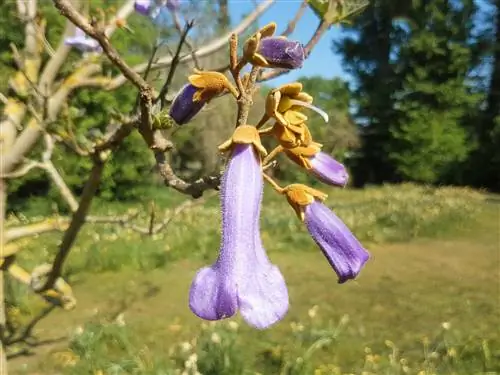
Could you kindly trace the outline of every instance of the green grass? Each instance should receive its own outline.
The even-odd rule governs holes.
[[[499,301],[498,224],[500,217],[500,204],[472,190],[444,188],[438,189],[404,185],[360,190],[330,190],[328,203],[353,230],[373,255],[357,281],[337,285],[335,275],[284,199],[267,190],[261,223],[264,243],[273,262],[279,266],[287,281],[291,302],[290,310],[283,321],[266,331],[253,331],[237,317],[230,320],[240,324],[235,332],[225,322],[214,326],[203,323],[188,310],[187,297],[192,278],[199,267],[215,260],[219,244],[219,224],[217,198],[179,215],[165,232],[151,238],[111,226],[87,226],[79,238],[67,264],[78,303],[73,312],[57,311],[40,323],[37,333],[41,340],[66,335],[68,339],[58,344],[34,349],[38,356],[17,358],[10,364],[18,373],[69,374],[153,374],[174,374],[172,368],[183,369],[191,354],[197,354],[197,368],[203,374],[362,374],[461,374],[500,373]],[[49,234],[27,244],[20,261],[27,266],[37,264],[54,251],[59,235]],[[41,302],[18,286],[13,286],[19,321],[25,320],[41,307]],[[118,203],[114,205],[94,204],[93,214],[123,213],[127,208]],[[162,191],[157,192],[157,205],[162,209],[176,203]],[[309,319],[308,310],[315,305],[319,306],[317,316]],[[125,325],[114,323],[121,311]],[[451,330],[442,329],[443,322],[450,322]]]

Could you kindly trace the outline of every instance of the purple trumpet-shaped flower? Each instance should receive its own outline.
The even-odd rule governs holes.
[[[359,273],[364,265],[369,259],[370,255],[347,227],[331,210],[315,198],[313,202],[305,206],[304,221],[309,232],[313,239],[320,248],[330,264],[333,267],[339,278],[339,283],[344,283],[350,279],[354,279]]]
[[[76,28],[74,37],[68,37],[64,39],[65,44],[76,48],[83,52],[100,52],[102,49],[98,42],[94,39],[91,38],[84,33],[84,31],[79,28]]]
[[[145,16],[148,16],[152,6],[152,0],[135,0],[134,7],[135,11]]]
[[[194,94],[200,90],[191,84],[186,84],[179,92],[172,102],[170,109],[169,114],[179,126],[187,123],[204,107],[207,102],[206,100],[194,100]]]
[[[344,186],[348,183],[349,176],[343,164],[340,163],[327,154],[320,151],[313,156],[309,159],[311,167],[310,172],[315,175],[318,179],[327,184],[332,185],[337,185]]]
[[[282,37],[267,37],[260,40],[259,46],[257,52],[261,56],[266,60],[270,67],[290,69],[296,69],[302,67],[305,56],[303,45],[297,41],[292,41]]]
[[[221,247],[218,259],[212,266],[202,268],[197,274],[191,286],[189,301],[190,308],[199,317],[208,320],[217,320],[233,316],[239,310],[246,322],[259,329],[264,329],[282,319],[288,309],[289,302],[287,288],[280,270],[269,261],[262,244],[259,231],[260,208],[263,192],[263,183],[261,163],[256,156],[254,146],[250,144],[233,144],[231,158],[224,173],[221,187],[222,231]]]

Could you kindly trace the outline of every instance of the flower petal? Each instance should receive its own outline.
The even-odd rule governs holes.
[[[210,320],[217,320],[233,316],[237,311],[238,305],[235,282],[228,277],[216,266],[202,268],[196,275],[191,287],[189,301],[190,309],[198,316],[203,319]]]
[[[261,191],[259,202],[254,213],[257,228],[255,232],[254,241],[254,253],[249,255],[249,263],[255,265],[250,276],[239,278],[239,302],[241,315],[248,324],[258,329],[264,329],[274,324],[282,319],[287,313],[289,306],[289,299],[287,287],[283,276],[279,268],[271,263],[263,246],[260,234],[260,214],[263,191]]]
[[[305,223],[313,239],[321,249],[330,264],[336,272],[339,278],[339,283],[343,283],[350,279],[354,279],[359,273],[370,256],[361,244],[342,221],[327,207],[318,201],[315,201],[305,207]]]
[[[255,264],[256,266],[251,275],[245,278],[239,280],[238,294],[239,298],[240,312],[247,323],[258,329],[264,329],[274,324],[279,321],[286,315],[289,305],[289,299],[286,284],[282,274],[278,267],[270,263],[265,253],[264,249],[261,245],[255,249],[262,259]]]
[[[311,169],[309,171],[313,173],[319,179],[325,183],[331,185],[337,185],[344,186],[348,183],[349,176],[346,169],[344,165],[340,163],[327,154],[321,151],[316,154],[310,158]]]

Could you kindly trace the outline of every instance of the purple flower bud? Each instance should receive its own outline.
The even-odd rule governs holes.
[[[233,316],[239,310],[247,324],[260,329],[264,329],[282,319],[288,310],[289,300],[285,282],[279,269],[270,262],[262,245],[259,228],[260,209],[263,193],[263,181],[261,163],[252,144],[237,144],[233,147],[231,158],[224,173],[221,187],[222,237],[219,257],[212,266],[202,268],[197,274],[191,286],[189,301],[190,308],[200,318],[208,320],[217,320]]]
[[[339,283],[343,283],[350,279],[354,279],[359,273],[364,265],[368,260],[370,255],[342,221],[327,207],[322,203],[315,199],[314,203],[308,204],[305,208],[305,217],[304,221],[309,232],[313,239],[320,248],[330,264],[333,267],[339,278]]]
[[[309,171],[313,174],[320,180],[325,183],[331,185],[337,185],[344,186],[348,183],[349,176],[343,164],[340,163],[327,154],[320,151],[310,158],[310,163],[312,167]]]
[[[175,11],[179,9],[180,5],[180,1],[178,0],[167,0],[166,3],[166,7],[171,11]]]
[[[305,58],[305,54],[303,46],[299,41],[292,41],[282,37],[268,37],[260,40],[259,46],[257,53],[263,57],[269,64],[272,67],[278,68],[293,69],[301,68]]]
[[[152,0],[135,0],[134,7],[135,11],[145,16],[148,16],[151,9],[152,4]]]
[[[76,48],[83,52],[101,52],[102,48],[96,40],[91,38],[85,34],[83,30],[76,28],[74,37],[68,37],[64,39],[65,44]]]
[[[191,84],[187,84],[183,86],[177,95],[174,99],[171,105],[169,114],[179,126],[187,123],[205,106],[206,102],[205,100],[194,101],[193,96],[199,89]]]

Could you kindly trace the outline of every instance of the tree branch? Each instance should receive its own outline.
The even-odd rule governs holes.
[[[255,10],[230,32],[223,36],[214,40],[203,47],[198,49],[194,54],[198,59],[212,54],[227,46],[229,40],[232,34],[236,34],[239,35],[252,26],[256,19],[262,15],[274,2],[276,0],[265,0],[257,6]],[[165,68],[171,66],[173,58],[169,56],[164,56],[151,66],[151,70],[155,70]],[[123,85],[127,81],[127,77],[125,75],[121,75],[114,78],[111,83],[106,89],[111,90]],[[138,73],[142,73],[147,69],[147,64],[142,64],[134,67],[134,71]],[[193,54],[190,54],[179,59],[179,63],[186,63],[193,60]]]
[[[90,24],[85,18],[85,17],[76,10],[69,0],[53,0],[55,7],[59,10],[61,14],[67,18],[74,24],[81,29],[88,35],[98,41],[104,52],[110,60],[122,73],[125,77],[139,89],[142,91],[146,91],[150,89],[146,81],[125,62],[110,42],[104,30],[98,28]]]
[[[287,27],[281,34],[281,36],[285,36],[287,37],[291,34],[293,33],[298,22],[303,16],[308,6],[308,0],[304,0],[298,10],[294,18],[288,23]]]
[[[41,291],[50,289],[61,275],[63,265],[80,230],[84,223],[92,201],[97,191],[101,178],[105,163],[105,159],[100,152],[97,154],[93,155],[93,161],[94,163],[89,178],[85,184],[78,208],[73,215],[71,222],[63,237],[61,244],[54,260],[50,274],[49,274],[46,282],[42,287]]]

